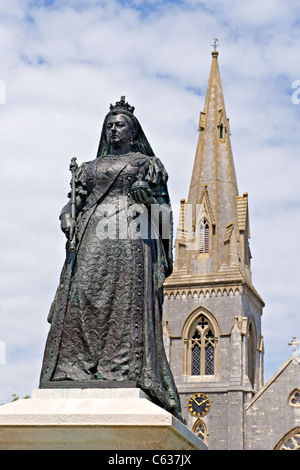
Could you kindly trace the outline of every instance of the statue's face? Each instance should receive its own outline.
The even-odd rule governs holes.
[[[113,148],[121,148],[121,149],[130,145],[130,141],[134,134],[134,129],[124,117],[120,113],[119,115],[111,116],[109,118],[106,125],[106,135],[108,144]]]

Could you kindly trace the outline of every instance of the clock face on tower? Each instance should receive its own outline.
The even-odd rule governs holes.
[[[188,402],[188,410],[193,417],[195,417],[199,418],[205,416],[210,410],[211,405],[208,396],[203,393],[199,392],[194,394],[190,397],[190,398]]]

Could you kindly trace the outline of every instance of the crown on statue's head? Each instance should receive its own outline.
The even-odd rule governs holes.
[[[135,108],[134,107],[134,106],[129,105],[128,102],[125,102],[125,96],[121,96],[121,99],[115,103],[115,105],[110,104],[110,111],[113,111],[121,108],[122,109],[126,110],[133,114]]]

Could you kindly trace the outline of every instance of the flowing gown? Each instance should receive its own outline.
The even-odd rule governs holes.
[[[159,159],[138,153],[117,156],[105,156],[81,165],[76,173],[76,188],[83,201],[77,216],[77,253],[72,253],[68,250],[59,285],[48,318],[51,325],[46,345],[41,375],[41,386],[54,381],[75,381],[88,382],[97,380],[120,382],[133,382],[152,397],[155,402],[181,419],[179,397],[165,353],[162,334],[163,281],[172,271],[171,245],[172,239],[172,224],[169,218],[168,234],[164,228],[164,238],[159,236],[158,217],[150,217],[150,210],[143,205],[137,205],[129,198],[129,189],[139,176],[149,184],[157,203],[163,203],[171,215],[167,187],[167,174]]]

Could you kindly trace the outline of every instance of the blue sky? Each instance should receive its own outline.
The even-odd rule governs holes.
[[[56,288],[64,258],[64,238],[59,229],[58,213],[64,204],[69,187],[69,161],[75,155],[80,163],[95,157],[103,118],[111,103],[123,95],[136,107],[136,113],[155,152],[166,165],[170,178],[170,190],[175,216],[180,199],[187,196],[196,146],[199,113],[203,108],[211,61],[211,46],[215,35],[219,40],[219,62],[227,113],[230,119],[232,144],[240,194],[249,193],[253,282],[266,303],[263,319],[266,379],[278,369],[291,353],[288,343],[293,335],[300,338],[299,240],[300,216],[299,176],[300,106],[292,102],[293,82],[300,79],[299,51],[300,47],[300,8],[297,0],[206,1],[190,0],[175,1],[59,0],[50,1],[0,0],[0,78],[6,86],[6,104],[0,104],[0,151],[1,165],[0,184],[3,203],[0,208],[3,227],[1,234],[1,253],[0,340],[5,343],[6,364],[0,364],[0,403],[9,400],[12,394],[27,395],[37,386],[48,327],[46,319]]]

